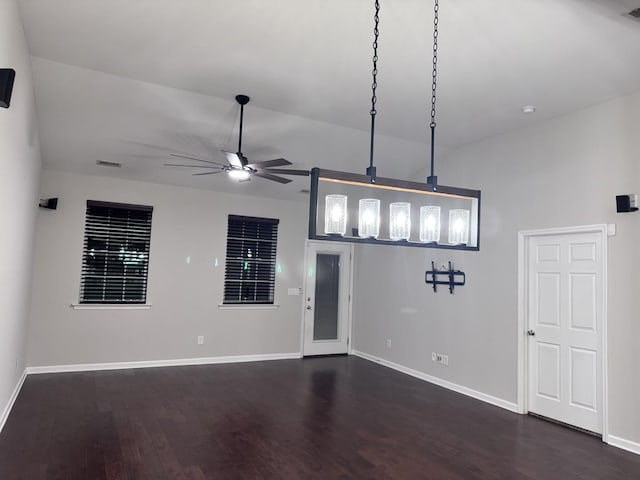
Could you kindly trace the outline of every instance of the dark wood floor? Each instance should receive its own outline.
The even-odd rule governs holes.
[[[435,480],[510,479],[640,479],[640,457],[606,445],[596,438],[536,418],[517,415],[429,384],[357,358],[337,357],[243,364],[146,369],[29,376],[0,437],[0,479],[120,480],[203,479],[431,479]]]

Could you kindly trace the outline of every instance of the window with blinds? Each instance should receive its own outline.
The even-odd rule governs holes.
[[[224,304],[273,304],[276,267],[276,252],[277,238],[279,219],[259,218],[229,215],[228,221],[226,260],[225,269]]]
[[[153,207],[93,201],[89,200],[87,205],[80,292],[80,304],[135,304],[146,303],[147,277],[148,270],[152,212]]]

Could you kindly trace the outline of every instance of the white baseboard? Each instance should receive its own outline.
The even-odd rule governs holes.
[[[294,353],[270,354],[245,355],[195,358],[126,362],[82,364],[43,366],[37,366],[27,367],[26,374],[38,374],[93,371],[144,368],[216,364],[235,363],[265,361],[303,358],[300,352]]]
[[[0,433],[2,431],[11,411],[19,393],[25,380],[27,375],[26,369],[21,376],[8,401],[0,417]]]
[[[631,441],[618,437],[612,435],[608,435],[607,439],[607,443],[612,446],[634,453],[640,455],[640,443],[638,443]]]
[[[476,399],[505,409],[517,413],[521,413],[518,408],[517,404],[462,386],[453,383],[395,363],[353,349],[352,354],[362,358],[382,365],[414,377],[442,387],[468,396]]]

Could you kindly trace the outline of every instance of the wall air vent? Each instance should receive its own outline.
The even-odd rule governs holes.
[[[639,19],[640,19],[640,8],[637,8],[629,12],[629,15],[634,18]]]
[[[96,163],[97,165],[102,166],[115,168],[119,168],[123,165],[120,163],[116,162],[112,162],[108,161],[98,160]]]

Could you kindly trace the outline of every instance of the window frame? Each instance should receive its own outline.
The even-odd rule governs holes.
[[[91,200],[87,200],[85,214],[79,296],[79,307],[103,307],[116,306],[131,307],[147,305],[148,291],[148,279],[150,256],[153,210],[153,206]],[[103,265],[92,266],[90,259],[97,251],[103,259]],[[89,248],[92,243],[96,246],[105,243],[102,249]],[[95,293],[101,288],[102,293],[101,298],[96,298]],[[113,296],[119,289],[120,293],[119,299]],[[120,245],[120,249],[114,249],[112,245]],[[108,209],[104,215],[99,209]],[[132,280],[131,284],[127,287],[127,279]],[[141,292],[132,296],[132,292]],[[114,216],[114,211],[121,214]]]
[[[224,281],[222,307],[254,307],[275,306],[275,289],[277,266],[277,251],[279,219],[245,216],[229,214],[227,221]],[[242,298],[248,292],[252,294],[253,299]],[[255,248],[255,257],[251,248]],[[253,278],[242,278],[249,275]],[[241,235],[237,234],[242,229]]]

